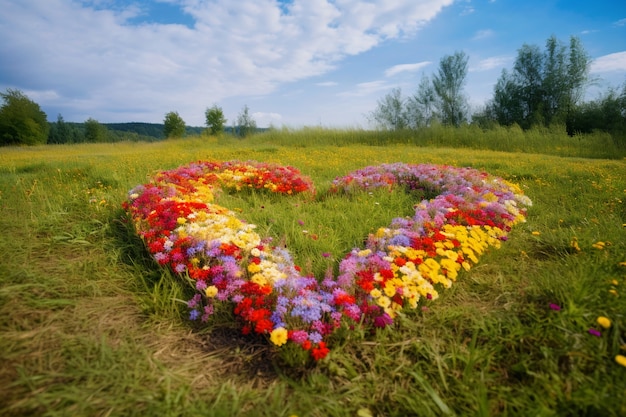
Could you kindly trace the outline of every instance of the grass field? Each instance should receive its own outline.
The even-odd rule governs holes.
[[[151,143],[122,143],[0,149],[0,224],[6,235],[0,242],[0,415],[67,416],[407,416],[474,415],[557,416],[626,416],[626,368],[615,361],[616,354],[626,355],[626,159],[589,159],[553,153],[511,152],[401,144],[382,146],[290,142],[263,135],[242,141],[197,138]],[[490,251],[437,300],[416,311],[408,312],[391,328],[371,335],[356,331],[337,341],[328,357],[310,367],[287,367],[264,340],[241,336],[227,311],[217,314],[209,326],[200,327],[188,321],[184,286],[171,274],[156,265],[126,222],[121,205],[130,189],[160,171],[198,160],[255,160],[295,166],[314,180],[319,190],[327,189],[332,179],[357,168],[387,162],[433,163],[475,167],[519,184],[533,201],[526,223],[514,227],[502,249]],[[284,238],[299,262],[318,275],[390,218],[410,214],[412,202],[404,196],[367,195],[307,203],[250,193],[224,196],[224,204],[278,239]],[[608,317],[613,324],[606,330],[596,323],[598,316]],[[273,207],[275,218],[259,213],[259,205]],[[318,240],[304,239],[299,219]]]

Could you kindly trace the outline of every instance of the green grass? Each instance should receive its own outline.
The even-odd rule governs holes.
[[[368,137],[357,145],[358,132],[304,131],[256,136],[248,140],[196,138],[155,143],[123,143],[0,149],[0,225],[6,234],[0,241],[0,414],[50,416],[197,416],[296,416],[413,415],[618,416],[626,414],[626,369],[613,360],[626,340],[626,268],[618,264],[626,260],[626,159],[598,159],[605,150],[580,147],[559,151],[538,135],[526,149],[480,150],[459,143],[453,147],[435,147],[410,141],[375,147]],[[489,252],[470,272],[461,274],[457,283],[423,310],[407,312],[393,328],[372,335],[355,332],[336,336],[329,357],[314,367],[287,367],[266,342],[241,336],[227,311],[220,311],[211,325],[201,328],[186,321],[185,288],[174,276],[156,267],[124,219],[120,206],[128,190],[157,172],[201,159],[249,159],[295,166],[315,180],[321,196],[334,177],[364,166],[386,162],[434,163],[476,167],[520,184],[533,202],[527,222],[516,227],[501,249]],[[301,265],[319,276],[376,227],[384,225],[393,217],[410,213],[412,200],[404,195],[364,194],[347,199],[329,196],[315,201],[247,193],[224,196],[223,203],[259,226],[259,233],[285,240]],[[597,338],[587,332],[600,314],[612,318],[613,326]],[[608,242],[604,250],[592,248],[597,241]],[[551,302],[563,307],[559,312],[550,309]],[[574,236],[582,250],[571,247]],[[328,133],[340,139],[319,139]],[[490,148],[496,142],[480,137]]]

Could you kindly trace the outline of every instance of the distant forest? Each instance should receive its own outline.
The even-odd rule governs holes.
[[[164,124],[154,123],[133,122],[125,123],[100,123],[92,119],[82,123],[70,122],[65,122],[61,116],[55,122],[51,122],[47,143],[51,144],[99,142],[140,141],[149,142],[158,141],[166,139],[164,132]],[[201,127],[185,126],[185,134],[188,136],[196,136],[202,134],[206,129],[206,127]],[[225,133],[232,133],[233,129],[229,127],[224,128]]]

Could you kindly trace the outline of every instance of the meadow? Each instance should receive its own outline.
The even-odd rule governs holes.
[[[306,129],[302,131],[272,131],[243,140],[200,137],[145,143],[90,144],[0,148],[0,224],[5,232],[0,247],[0,415],[75,416],[443,416],[626,416],[626,367],[615,360],[626,351],[626,159],[606,143],[601,146],[584,138],[550,138],[549,132],[500,132],[508,141],[476,135],[478,146],[462,135],[449,139],[380,139],[381,135]],[[264,338],[241,335],[228,310],[218,312],[206,326],[188,320],[187,286],[152,259],[121,208],[129,190],[157,173],[199,160],[252,160],[293,166],[312,178],[322,196],[335,177],[369,165],[397,162],[442,164],[480,169],[519,185],[532,202],[526,222],[515,226],[500,249],[490,251],[437,299],[402,315],[393,326],[374,333],[353,330],[335,339],[328,357],[314,363],[289,365]],[[285,243],[303,268],[319,277],[370,234],[396,217],[410,215],[414,201],[403,193],[361,193],[348,198],[330,197],[313,201],[249,192],[222,195],[221,203],[259,227],[259,231]],[[612,324],[604,329],[596,319],[606,316]]]

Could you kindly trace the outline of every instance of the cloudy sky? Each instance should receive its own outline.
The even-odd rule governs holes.
[[[188,125],[203,126],[205,109],[217,103],[231,123],[246,104],[259,126],[289,126],[368,127],[366,115],[376,107],[377,100],[398,86],[406,95],[414,92],[422,76],[435,72],[442,57],[462,50],[470,57],[466,91],[472,105],[479,106],[492,96],[493,87],[503,68],[511,68],[518,49],[525,43],[543,47],[547,38],[553,35],[567,43],[571,35],[579,37],[591,58],[595,91],[626,82],[626,1],[609,0],[191,0],[0,0],[0,92],[10,88],[21,90],[40,105],[52,122],[60,113],[66,121],[82,122],[91,117],[103,123],[132,121],[162,123],[166,112],[177,111]]]

